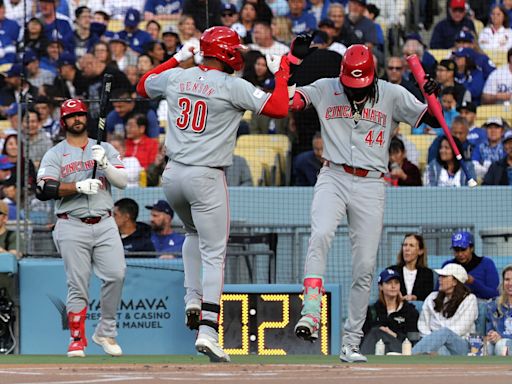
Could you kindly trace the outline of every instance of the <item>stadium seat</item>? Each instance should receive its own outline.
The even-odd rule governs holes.
[[[7,129],[12,127],[9,120],[0,120],[0,132],[2,132]]]
[[[419,153],[419,159],[418,164],[421,172],[424,170],[427,163],[428,154],[428,150],[430,146],[437,136],[433,135],[421,134],[423,135],[405,135],[408,140],[414,143]]]
[[[287,175],[290,158],[291,145],[290,141],[286,135],[278,134],[256,134],[252,135],[243,135],[238,138],[237,143],[237,147],[244,148],[267,148],[272,150],[277,156],[277,160],[276,165],[280,175],[276,175],[275,185],[280,185],[283,180],[282,175]]]
[[[399,130],[400,134],[405,135],[410,135],[412,130],[412,128],[409,124],[401,122],[399,124]]]
[[[427,51],[430,52],[439,63],[441,60],[449,58],[451,56],[451,52],[453,52],[449,49],[432,49]]]
[[[114,19],[110,19],[107,30],[114,32],[118,32],[124,29],[124,24],[123,20]]]
[[[487,54],[489,57],[497,67],[507,64],[507,52],[503,50],[484,50],[485,54]]]
[[[239,147],[238,144],[235,148],[234,154],[245,158],[250,168],[254,186],[266,186],[275,185],[275,180],[277,176],[278,172],[276,172],[277,168],[277,154],[272,149],[263,147],[259,148],[255,147]]]
[[[512,105],[493,104],[491,105],[483,105],[477,107],[476,118],[476,124],[479,126],[483,125],[489,117],[501,117],[509,123],[511,122],[512,118]]]

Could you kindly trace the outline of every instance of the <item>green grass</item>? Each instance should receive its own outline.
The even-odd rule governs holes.
[[[203,356],[179,355],[133,355],[118,357],[112,357],[101,355],[91,355],[84,358],[75,358],[71,359],[60,355],[8,355],[0,357],[0,365],[5,364],[95,364],[103,365],[124,364],[162,365],[175,364],[204,364],[209,363],[207,358]],[[444,364],[448,365],[459,364],[512,364],[512,358],[491,356],[493,357],[439,356],[368,356],[369,364]],[[252,356],[232,356],[232,363],[237,364],[323,364],[327,365],[342,364],[336,356],[301,355],[281,356]]]

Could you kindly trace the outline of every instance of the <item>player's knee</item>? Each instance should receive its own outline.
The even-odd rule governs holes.
[[[115,283],[121,283],[124,281],[125,275],[125,268],[121,268],[123,269],[114,269],[110,271],[109,272],[106,277],[106,280]]]

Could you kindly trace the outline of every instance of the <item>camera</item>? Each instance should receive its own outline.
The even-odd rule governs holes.
[[[0,354],[8,354],[12,353],[16,345],[16,340],[14,335],[13,328],[15,321],[14,307],[14,303],[9,297],[5,288],[0,288]]]

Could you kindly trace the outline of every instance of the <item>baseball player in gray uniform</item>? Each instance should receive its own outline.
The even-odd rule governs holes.
[[[48,151],[43,157],[37,176],[37,197],[43,201],[52,199],[56,200],[55,207],[57,220],[53,233],[54,243],[64,262],[68,286],[67,309],[71,340],[66,354],[70,357],[84,357],[87,344],[85,332],[85,320],[89,299],[88,294],[89,280],[93,271],[102,282],[101,291],[101,318],[92,337],[93,341],[103,347],[106,353],[115,356],[122,356],[122,351],[115,338],[117,334],[116,326],[117,310],[120,302],[126,267],[123,248],[117,226],[112,216],[113,202],[110,191],[112,185],[124,189],[127,184],[127,175],[118,152],[108,143],[97,144],[87,136],[87,106],[79,99],[67,99],[61,106],[61,124],[66,132],[66,138]],[[92,179],[93,168],[97,162],[97,179]]]
[[[439,126],[437,120],[427,112],[427,106],[419,101],[403,87],[380,80],[376,76],[372,52],[365,45],[351,45],[343,56],[340,78],[321,79],[307,86],[296,89],[291,110],[300,110],[310,106],[315,106],[321,125],[321,133],[324,140],[324,163],[315,186],[311,210],[311,233],[305,265],[303,314],[295,328],[296,335],[306,340],[314,341],[318,336],[320,311],[327,257],[336,229],[343,217],[347,216],[352,247],[352,283],[350,291],[349,313],[344,329],[340,359],[345,362],[366,362],[366,357],[359,352],[363,324],[365,320],[383,222],[385,191],[385,183],[382,177],[388,170],[388,149],[393,128],[398,122],[405,122],[414,127],[423,122],[433,126]],[[437,83],[428,77],[425,90],[432,94],[437,88]]]
[[[240,51],[243,47],[238,34],[229,27],[213,27],[204,31],[200,40],[200,47],[204,60],[203,65],[187,69],[177,68],[180,62],[192,57],[193,52],[187,44],[169,60],[144,75],[138,84],[137,91],[141,96],[153,98],[165,97],[167,102],[169,127],[165,142],[170,160],[163,173],[162,184],[167,199],[184,224],[186,231],[186,239],[183,246],[183,259],[185,271],[186,305],[187,324],[190,328],[199,330],[195,345],[198,351],[207,355],[213,362],[226,362],[231,360],[218,343],[218,321],[223,283],[226,248],[230,225],[229,200],[224,171],[224,167],[231,165],[237,130],[244,112],[248,110],[276,118],[287,117],[288,99],[287,81],[289,77],[289,58],[270,58],[275,71],[276,86],[272,94],[261,91],[245,80],[230,75],[243,67],[243,58]]]

